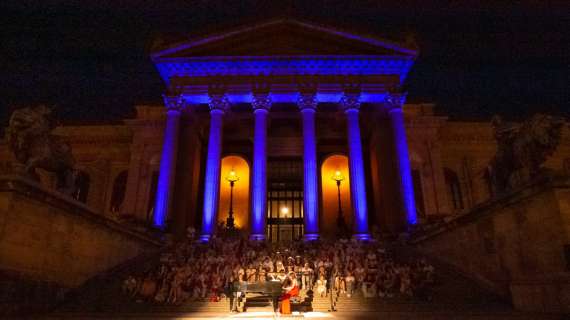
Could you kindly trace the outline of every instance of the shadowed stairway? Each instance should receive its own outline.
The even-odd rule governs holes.
[[[297,317],[353,319],[518,319],[563,319],[556,316],[525,314],[514,311],[509,304],[480,288],[471,280],[436,264],[437,278],[431,301],[422,301],[418,299],[396,297],[388,299],[376,298],[365,298],[360,291],[349,298],[344,295],[333,294],[333,297],[315,297],[313,304],[314,313],[297,315]],[[239,314],[229,314],[229,301],[223,298],[220,302],[200,301],[189,301],[177,306],[152,304],[128,297],[121,290],[122,281],[127,275],[142,272],[158,264],[157,258],[145,263],[137,263],[83,287],[74,298],[70,299],[45,318],[50,319],[99,319],[103,318],[130,319],[223,318],[227,317],[254,318],[274,317],[270,304],[259,303],[250,305],[247,313]],[[399,248],[399,259],[410,254],[403,248]],[[331,308],[331,302],[336,312],[328,312]]]

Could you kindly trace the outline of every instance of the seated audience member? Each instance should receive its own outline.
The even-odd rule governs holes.
[[[366,298],[372,298],[376,297],[376,282],[374,277],[372,274],[368,274],[365,279],[363,284],[362,287],[363,296]]]
[[[424,259],[413,259],[406,263],[401,263],[392,259],[389,252],[376,243],[370,243],[348,240],[331,242],[324,240],[307,243],[301,241],[275,247],[270,242],[250,242],[244,238],[229,238],[213,237],[209,243],[203,244],[188,240],[173,244],[170,249],[162,254],[157,267],[140,275],[129,275],[122,284],[123,293],[137,300],[161,304],[179,305],[190,299],[216,302],[225,297],[229,297],[228,284],[232,278],[237,283],[245,284],[268,281],[282,281],[293,278],[298,281],[297,290],[314,291],[316,296],[325,297],[329,287],[335,288],[340,294],[346,293],[348,297],[359,294],[368,297],[392,298],[396,295],[410,299],[414,298],[429,301],[432,296],[431,290],[435,281],[435,268]],[[237,294],[231,296],[237,301]]]
[[[319,279],[317,280],[316,287],[317,294],[321,297],[325,297],[326,296],[327,286],[327,281],[324,277],[324,275],[320,275]]]
[[[136,295],[137,291],[137,280],[132,276],[128,276],[123,283],[122,288],[123,292],[129,296],[132,297]]]
[[[345,278],[346,287],[346,291],[347,297],[351,297],[353,293],[355,284],[355,278],[352,273],[353,272],[348,271],[347,274],[347,276]]]

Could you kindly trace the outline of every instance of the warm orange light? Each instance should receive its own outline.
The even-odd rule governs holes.
[[[233,168],[232,168],[228,175],[227,175],[225,179],[230,182],[235,182],[239,180],[240,179],[237,175]]]
[[[248,229],[249,221],[248,217],[250,198],[249,200],[250,180],[250,169],[246,161],[240,156],[231,155],[222,158],[221,165],[220,186],[220,192],[218,206],[219,206],[217,218],[218,223],[225,222],[228,216],[232,180],[236,179],[233,183],[233,201],[234,223],[236,227]]]
[[[340,170],[336,170],[334,174],[331,178],[332,179],[338,182],[343,181],[345,179]]]
[[[287,216],[289,212],[289,208],[287,207],[282,207],[281,209],[281,213],[285,216]]]

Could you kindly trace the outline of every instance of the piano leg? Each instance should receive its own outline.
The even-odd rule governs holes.
[[[274,312],[277,312],[278,310],[278,299],[280,298],[276,297],[272,297],[272,304]]]

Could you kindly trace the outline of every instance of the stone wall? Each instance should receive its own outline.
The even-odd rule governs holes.
[[[410,242],[420,251],[445,263],[473,278],[499,295],[510,298],[517,309],[527,311],[552,312],[570,312],[570,270],[564,254],[564,247],[570,244],[570,181],[566,179],[552,179],[523,189],[495,201],[478,206],[468,213],[448,220],[440,225],[416,234]]]
[[[36,301],[28,301],[32,304],[50,304],[46,300],[57,300],[55,296],[64,294],[67,289],[76,288],[92,277],[140,255],[155,251],[162,243],[149,235],[135,232],[104,216],[93,211],[83,204],[58,193],[47,189],[35,183],[16,176],[0,176],[0,272],[4,275],[1,292],[3,306],[15,299],[20,295],[29,300],[36,296]]]

